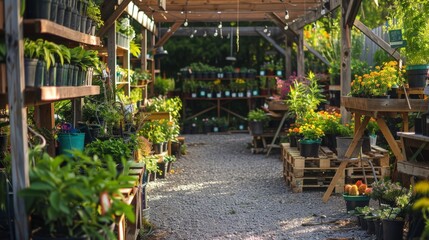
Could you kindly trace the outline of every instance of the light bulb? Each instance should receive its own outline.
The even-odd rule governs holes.
[[[267,35],[268,37],[271,36],[271,31],[268,31]]]
[[[218,26],[219,29],[223,28],[222,27],[222,22],[220,22]]]
[[[288,10],[285,10],[285,19],[288,20],[290,18]]]
[[[227,39],[230,39],[230,34],[228,32],[227,37]]]
[[[268,29],[266,25],[263,31],[265,33],[267,33]]]
[[[326,9],[324,8],[322,8],[321,13],[321,15],[325,15],[326,13]]]
[[[288,30],[288,23],[286,23],[284,27],[284,30]]]
[[[194,36],[194,34],[192,34],[191,33],[190,38],[193,38]]]
[[[171,28],[170,26],[167,30],[167,32],[171,32]]]
[[[197,33],[197,29],[196,30],[195,28],[194,33]]]
[[[218,33],[217,28],[214,33],[214,37],[217,37],[218,35]]]
[[[185,19],[184,26],[187,27],[188,25],[188,19]]]
[[[204,31],[203,37],[207,37],[207,33],[208,32]]]

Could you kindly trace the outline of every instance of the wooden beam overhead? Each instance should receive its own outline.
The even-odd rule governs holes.
[[[128,4],[132,1],[130,0],[123,0],[120,4],[115,10],[104,23],[103,28],[102,26],[98,32],[98,36],[104,36],[104,33],[105,35],[107,31],[115,22],[122,14],[128,6]]]
[[[398,61],[399,60],[401,59],[401,55],[385,41],[381,38],[375,34],[366,26],[363,23],[356,19],[354,22],[354,26],[358,29],[371,40],[381,48]]]
[[[345,19],[346,17],[346,22],[345,22],[347,25],[352,26],[359,10],[360,5],[362,0],[351,0],[348,5],[346,14]]]
[[[180,27],[183,23],[184,22],[183,20],[181,21],[175,22],[171,27],[158,41],[155,45],[154,48],[157,48],[164,45],[170,38]]]
[[[159,11],[158,0],[140,1],[134,0],[134,3],[137,5],[150,16],[153,16],[156,22],[175,22],[180,19],[181,20],[188,19],[188,22],[238,21],[250,21],[255,22],[268,21],[266,14],[270,12],[276,12],[280,17],[284,18],[285,14],[285,10],[288,10],[290,21],[302,17],[310,12],[313,12],[316,8],[322,4],[320,0],[289,0],[284,2],[277,0],[256,0],[240,1],[238,6],[236,1],[226,0],[167,0],[167,11]]]
[[[271,13],[267,13],[267,16],[286,34],[287,34],[290,39],[296,41],[296,39],[298,35],[295,30],[288,26],[288,30],[284,30],[286,24],[290,24],[285,21],[278,15],[274,12],[269,12]]]
[[[286,53],[284,49],[279,45],[278,45],[276,41],[265,33],[264,34],[263,30],[257,30],[257,31],[261,37],[262,37],[266,40],[273,45],[276,50],[283,55],[287,54]]]

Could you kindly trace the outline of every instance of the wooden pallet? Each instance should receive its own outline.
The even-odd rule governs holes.
[[[329,185],[332,179],[332,177],[319,176],[320,177],[304,177],[298,178],[291,176],[287,176],[289,177],[285,177],[286,183],[290,188],[291,188],[292,192],[296,193],[303,192],[304,189],[323,189],[325,190]],[[344,191],[344,180],[340,180],[335,187],[335,192],[338,193],[343,193]]]
[[[280,146],[282,146],[281,157],[283,160],[283,174],[286,184],[291,187],[293,192],[301,192],[305,189],[316,188],[327,188],[336,172],[340,163],[337,159],[336,155],[326,147],[322,147],[318,158],[306,158],[301,156],[297,148],[291,147],[289,143],[285,143]],[[369,184],[374,181],[372,170],[369,166],[368,161],[373,163],[377,179],[390,175],[388,152],[382,148],[374,147],[372,151],[362,156],[363,161],[356,161],[356,164],[349,164],[349,167],[344,170],[343,178],[338,181],[334,191],[341,194],[344,190],[344,183],[353,183],[359,180],[363,180],[365,175]]]

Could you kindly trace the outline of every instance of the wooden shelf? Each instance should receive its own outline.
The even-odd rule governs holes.
[[[26,19],[22,22],[24,22],[24,35],[31,36],[35,34],[47,34],[64,39],[65,40],[72,41],[89,45],[93,45],[96,46],[100,45],[100,38],[95,36],[89,35],[66,27],[45,19]]]
[[[429,176],[429,165],[426,163],[419,162],[399,161],[397,164],[397,168],[399,172],[400,172],[414,176],[416,176],[426,178]]]
[[[25,105],[38,105],[55,101],[69,99],[78,98],[91,95],[98,95],[100,92],[100,86],[61,86],[59,87],[48,86],[44,87],[35,88],[37,87],[26,88],[24,95],[25,97]],[[4,107],[7,103],[7,94],[0,94],[0,105]]]
[[[329,87],[328,87],[330,91],[341,91],[341,85],[329,85]]]
[[[190,97],[186,97],[183,99],[188,100],[236,100],[249,99],[266,98],[269,96],[261,95],[257,95],[259,96],[243,97],[225,97],[219,98],[215,97],[211,98],[204,97],[194,97],[196,98]]]

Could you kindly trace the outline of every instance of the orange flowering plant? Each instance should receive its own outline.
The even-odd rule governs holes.
[[[387,96],[387,92],[395,86],[400,86],[404,84],[403,74],[405,70],[399,69],[397,61],[391,61],[389,62],[385,62],[382,67],[376,65],[375,69],[368,74],[365,74],[361,76],[355,76],[355,80],[352,81],[351,86],[351,95],[359,97],[383,96]]]
[[[291,125],[288,130],[288,136],[299,136],[300,134],[300,125],[296,123],[297,124],[291,124]]]

